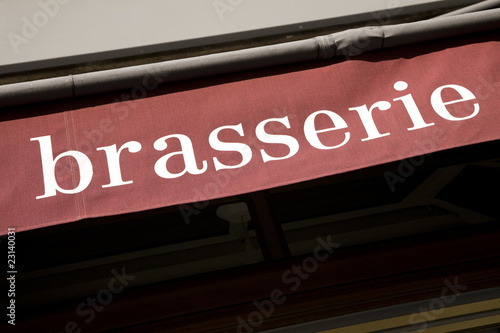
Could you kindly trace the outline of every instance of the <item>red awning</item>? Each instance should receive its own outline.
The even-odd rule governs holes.
[[[21,231],[94,217],[119,214],[240,194],[331,175],[451,148],[500,139],[500,57],[500,37],[497,30],[480,34],[377,51],[351,59],[324,60],[319,62],[296,64],[162,85],[164,76],[144,73],[141,85],[122,91],[8,108],[2,111],[0,126],[2,144],[1,155],[2,164],[0,202],[4,235],[11,226]],[[388,182],[398,182],[397,175],[387,174]]]

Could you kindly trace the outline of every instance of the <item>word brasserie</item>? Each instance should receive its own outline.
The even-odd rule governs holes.
[[[234,163],[223,162],[216,156],[211,157],[213,161],[201,160],[197,158],[192,140],[187,135],[179,133],[165,135],[155,140],[153,146],[156,151],[165,152],[171,143],[175,142],[174,147],[181,147],[158,158],[153,167],[157,176],[166,179],[178,178],[188,173],[194,175],[204,174],[211,167],[217,170],[244,168],[253,158],[258,158],[264,163],[289,159],[300,151],[299,139],[291,135],[270,133],[270,127],[288,130],[296,126],[302,126],[305,139],[302,144],[307,144],[315,149],[325,151],[338,149],[346,145],[351,139],[349,125],[339,113],[329,110],[319,110],[309,114],[302,124],[291,123],[288,117],[262,119],[252,131],[257,139],[267,147],[277,144],[287,146],[288,153],[277,156],[269,149],[261,148],[256,155],[244,139],[249,133],[245,133],[243,123],[230,124],[212,129],[207,136],[208,143],[215,152],[232,152],[242,156]],[[44,193],[35,198],[40,199],[54,196],[58,193],[73,194],[84,191],[91,182],[94,174],[93,163],[85,153],[75,150],[68,150],[54,157],[51,134],[30,139],[39,143],[44,185]],[[394,102],[403,106],[413,126],[407,128],[407,131],[419,130],[436,124],[424,119],[412,95],[408,93],[397,98],[393,98],[391,102],[383,100],[375,102],[371,106],[365,105],[348,108],[348,111],[357,113],[357,118],[365,132],[361,141],[376,140],[390,135],[390,132],[381,133],[374,116],[377,112],[390,110]],[[430,95],[430,103],[435,113],[444,120],[453,122],[466,120],[474,117],[479,113],[480,107],[475,96],[469,89],[457,84],[447,84],[436,88]],[[118,148],[116,144],[95,148],[106,157],[110,183],[102,184],[102,188],[122,186],[133,183],[133,179],[123,179],[120,156],[125,153],[141,155],[142,144],[137,141],[127,141]],[[56,163],[66,157],[73,158],[79,171],[79,180],[72,189],[63,188],[58,184]],[[230,142],[220,139],[221,133],[231,131],[243,138],[241,142]],[[392,87],[400,94],[408,89],[408,83],[399,80]],[[452,114],[449,105],[463,103],[464,112]],[[171,159],[175,156],[183,161],[182,169],[171,167]],[[319,117],[322,119],[322,126],[317,126]]]

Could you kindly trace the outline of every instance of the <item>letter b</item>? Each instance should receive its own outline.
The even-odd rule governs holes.
[[[40,147],[45,193],[44,195],[35,197],[38,199],[54,196],[56,195],[56,191],[66,194],[74,194],[85,190],[92,180],[93,174],[93,168],[90,159],[84,154],[78,151],[67,151],[59,154],[54,160],[50,134],[49,136],[44,136],[30,139],[30,141],[39,141]],[[70,190],[62,189],[57,183],[55,173],[55,166],[59,159],[69,156],[75,159],[79,168],[80,176],[80,180],[78,186],[75,188]]]

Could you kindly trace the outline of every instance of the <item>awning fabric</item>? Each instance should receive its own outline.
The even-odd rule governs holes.
[[[494,30],[480,34],[377,51],[349,59],[340,59],[290,65],[162,85],[164,76],[145,73],[140,84],[124,91],[8,108],[1,113],[1,179],[0,204],[2,215],[2,234],[9,226],[21,231],[94,217],[120,214],[240,194],[298,182],[416,156],[421,158],[411,160],[416,166],[425,163],[425,154],[471,144],[500,139],[500,34]],[[390,175],[387,179],[389,185],[405,175]]]

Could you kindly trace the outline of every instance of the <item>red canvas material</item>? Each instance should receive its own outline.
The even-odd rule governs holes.
[[[1,143],[0,205],[2,214],[0,234],[6,234],[8,227],[22,231],[95,217],[120,214],[240,194],[303,181],[466,145],[500,139],[500,33],[485,34],[374,52],[354,58],[293,65],[203,79],[160,85],[163,78],[145,74],[143,84],[125,91],[2,110],[0,123]]]

